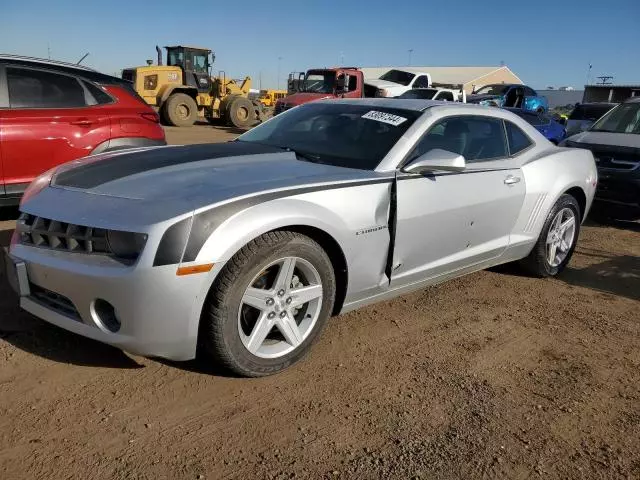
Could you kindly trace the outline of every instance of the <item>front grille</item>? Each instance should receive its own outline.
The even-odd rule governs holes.
[[[106,229],[88,227],[54,220],[22,213],[17,221],[16,228],[19,234],[20,243],[31,246],[71,252],[77,252],[112,255],[107,239],[107,233]]]
[[[30,284],[31,298],[46,307],[77,321],[81,321],[81,318],[74,304],[66,297],[31,283]]]

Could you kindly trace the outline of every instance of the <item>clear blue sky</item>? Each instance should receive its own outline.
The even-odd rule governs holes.
[[[357,66],[406,65],[412,48],[411,65],[499,65],[502,60],[526,83],[536,88],[565,85],[580,87],[585,83],[589,63],[593,65],[592,76],[611,74],[616,83],[640,83],[640,0],[547,0],[522,2],[518,0],[396,1],[385,0],[317,1],[313,0],[229,1],[176,2],[133,0],[86,1],[50,0],[3,0],[0,12],[0,52],[46,57],[49,44],[52,58],[76,62],[86,51],[91,53],[84,63],[111,74],[127,66],[143,65],[147,58],[155,58],[154,45],[187,44],[211,47],[217,54],[215,70],[223,69],[233,77],[252,76],[256,86],[261,75],[263,87],[275,87],[280,56],[281,87],[288,72],[339,64],[343,57],[345,64]]]

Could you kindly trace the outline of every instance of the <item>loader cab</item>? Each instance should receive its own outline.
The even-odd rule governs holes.
[[[210,74],[211,68],[214,58],[212,51],[208,49],[180,46],[166,46],[167,54],[167,65],[179,67],[183,73],[184,84],[195,88],[201,93],[207,93],[211,91],[212,87],[212,82]]]

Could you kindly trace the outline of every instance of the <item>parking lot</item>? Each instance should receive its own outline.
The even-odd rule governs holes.
[[[597,224],[587,221],[569,268],[556,279],[532,279],[509,267],[485,271],[332,319],[309,358],[281,374],[261,379],[233,379],[198,362],[182,364],[134,356],[61,330],[20,311],[4,277],[0,278],[0,478],[208,478],[575,478],[640,479],[640,224],[634,223]],[[219,142],[235,138],[237,131],[200,125],[192,128],[169,128],[166,132],[169,143]],[[8,245],[17,210],[0,211],[0,245]]]

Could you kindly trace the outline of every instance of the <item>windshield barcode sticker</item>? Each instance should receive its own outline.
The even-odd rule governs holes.
[[[407,120],[406,118],[388,113],[377,111],[372,110],[363,115],[362,118],[373,120],[397,126],[401,124]]]

